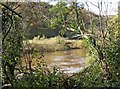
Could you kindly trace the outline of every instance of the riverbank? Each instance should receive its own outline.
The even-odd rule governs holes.
[[[43,52],[48,52],[61,51],[65,50],[78,49],[84,48],[84,44],[83,44],[82,40],[69,40],[65,38],[58,36],[57,37],[49,38],[45,39],[47,38],[41,38],[37,39],[39,38],[35,38],[32,40],[28,40],[28,41],[32,47],[33,47],[35,51],[41,52],[45,51]]]

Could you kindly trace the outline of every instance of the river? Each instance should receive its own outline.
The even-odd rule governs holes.
[[[57,66],[57,68],[61,71],[62,71],[67,74],[71,74],[70,75],[74,73],[77,73],[81,70],[86,67],[85,52],[85,51],[81,49],[77,49],[75,50],[71,50],[63,51],[49,52],[45,53],[43,58],[47,64],[49,68],[54,67],[52,66]]]

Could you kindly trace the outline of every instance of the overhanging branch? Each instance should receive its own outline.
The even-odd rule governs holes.
[[[10,8],[6,5],[2,3],[0,3],[0,4],[11,11],[15,14],[19,16],[21,19],[22,17],[22,16]]]

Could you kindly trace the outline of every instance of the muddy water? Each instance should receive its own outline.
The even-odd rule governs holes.
[[[81,70],[86,67],[85,52],[84,50],[79,49],[75,50],[71,50],[63,51],[51,52],[43,54],[46,56],[42,59],[44,59],[48,66],[50,68],[56,65],[58,69],[61,69],[59,70],[65,72],[63,73],[71,74],[79,72]]]

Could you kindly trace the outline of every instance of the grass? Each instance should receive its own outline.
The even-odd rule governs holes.
[[[44,39],[46,38],[35,39],[35,38],[32,40],[28,40],[28,41],[35,50],[38,51],[50,52],[57,51],[67,50],[74,49],[80,49],[84,47],[82,40],[69,40],[59,36],[51,38]]]

